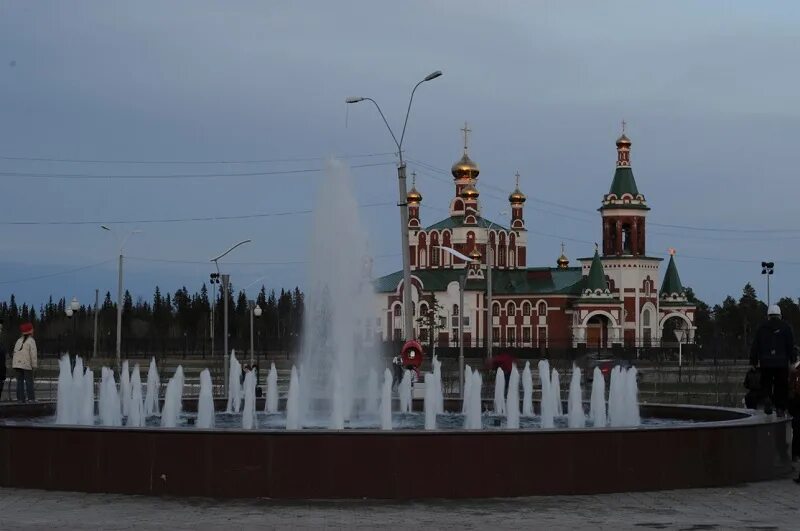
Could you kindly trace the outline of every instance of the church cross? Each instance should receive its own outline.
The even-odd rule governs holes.
[[[624,120],[623,119],[621,123],[622,129],[622,134],[624,135],[625,133],[627,122]]]
[[[515,173],[516,183],[516,188],[519,189],[520,174],[518,171]]]
[[[469,123],[465,122],[464,126],[465,127],[460,130],[463,132],[464,136],[464,149],[465,153],[467,152],[468,148],[468,135],[471,131],[472,130],[468,128],[468,124]]]

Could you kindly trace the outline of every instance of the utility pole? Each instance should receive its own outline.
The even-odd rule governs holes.
[[[97,355],[98,335],[98,315],[99,293],[99,289],[96,288],[95,293],[94,315],[93,338],[93,359],[96,359]]]
[[[464,314],[464,293],[467,276],[466,274],[462,274],[459,278],[459,320],[458,324],[459,342],[459,385],[461,398],[464,399],[464,369],[465,371],[464,361],[463,326]]]
[[[223,332],[224,333],[223,348],[224,381],[226,393],[227,393],[229,384],[228,380],[229,376],[228,342],[228,295],[230,274],[221,274],[222,285],[223,307],[223,317],[224,321]]]
[[[492,359],[493,334],[493,312],[492,299],[493,295],[492,284],[493,254],[493,249],[489,237],[487,236],[487,310],[487,339],[488,343],[487,348],[487,359]]]
[[[120,249],[118,271],[118,286],[117,309],[116,332],[116,359],[118,374],[121,370],[121,350],[122,328],[123,298],[123,256],[122,249]]]

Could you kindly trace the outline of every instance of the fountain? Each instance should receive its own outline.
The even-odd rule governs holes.
[[[505,376],[501,368],[497,367],[496,373],[494,395],[494,413],[497,415],[505,415]]]
[[[265,404],[265,409],[267,413],[273,414],[278,412],[279,405],[278,382],[278,377],[276,368],[274,362],[271,365],[267,378],[267,388]]]
[[[242,370],[241,363],[236,359],[235,352],[231,350],[230,357],[229,368],[228,399],[226,409],[226,413],[237,413],[240,411],[242,396],[242,389],[241,378]]]
[[[541,412],[541,424],[542,428],[554,428],[554,418],[556,409],[551,382],[549,363],[547,360],[540,360],[538,366],[542,391],[540,404]]]
[[[160,382],[155,359],[154,356],[151,360],[147,376],[146,393],[144,403],[144,416],[158,415],[159,411],[159,394]]]
[[[522,416],[528,417],[532,417],[534,413],[533,406],[533,381],[530,366],[530,362],[526,361],[522,376],[523,395],[522,410]]]
[[[424,378],[425,388],[424,403],[425,425],[425,430],[434,430],[436,427],[436,417],[438,405],[438,391],[435,382],[435,375],[432,373],[426,373]]]
[[[378,372],[374,369],[369,372],[367,383],[367,388],[365,408],[365,413],[370,416],[377,416],[379,411],[380,403],[380,393],[381,393],[378,382]]]
[[[131,393],[129,401],[128,415],[126,425],[133,427],[141,427],[145,425],[145,417],[143,403],[141,379],[140,370],[138,364],[134,365],[132,376],[130,379],[130,385]]]
[[[103,367],[101,373],[101,381],[98,404],[98,409],[100,414],[101,424],[105,426],[122,426],[120,398],[113,372],[109,368]]]
[[[74,391],[73,378],[70,359],[68,355],[64,355],[59,360],[59,372],[57,396],[56,424],[75,424],[73,395]]]
[[[466,414],[469,406],[470,400],[471,387],[472,379],[472,371],[470,366],[466,364],[464,374],[464,380],[461,385],[463,386],[462,399],[462,406],[461,413]]]
[[[242,429],[254,429],[256,426],[255,401],[256,399],[255,394],[257,374],[255,368],[246,372],[244,380],[243,391],[244,389],[244,405],[242,415]]]
[[[568,426],[571,428],[584,428],[586,425],[586,418],[583,406],[583,397],[581,385],[581,369],[573,364],[573,368],[568,397]]]
[[[551,386],[553,394],[554,415],[559,417],[563,416],[563,410],[562,391],[560,383],[560,377],[558,372],[554,367],[551,371]]]
[[[210,372],[207,368],[200,373],[200,390],[198,400],[196,427],[204,429],[209,429],[214,427],[215,410],[213,396],[213,390]]]
[[[638,399],[638,370],[634,367],[630,367],[625,373],[625,387],[624,391],[625,395],[624,399],[625,409],[625,426],[637,426],[641,424],[641,420]]]
[[[161,426],[171,428],[177,427],[179,417],[182,410],[182,400],[184,380],[182,366],[179,365],[176,370],[174,376],[168,381],[161,418]]]
[[[297,369],[293,365],[291,372],[290,383],[287,400],[286,409],[286,430],[295,430],[300,428],[300,421],[299,417],[300,413],[299,408],[300,404],[299,403],[300,398],[299,393],[299,381]]]
[[[81,400],[80,411],[78,420],[78,424],[86,426],[93,426],[95,421],[94,380],[94,372],[90,369],[86,369],[82,377],[82,383],[83,389],[81,395]]]
[[[129,365],[128,360],[124,360],[122,364],[120,379],[120,399],[122,416],[126,418],[129,414],[131,396],[131,387]]]
[[[471,430],[480,430],[482,427],[482,421],[481,417],[482,409],[481,399],[482,385],[482,379],[480,374],[477,370],[472,373],[472,381],[469,386],[470,399],[465,417],[464,428]]]
[[[360,210],[354,195],[351,176],[344,164],[331,159],[318,188],[314,212],[313,228],[309,242],[309,280],[304,300],[305,308],[301,356],[303,382],[299,389],[303,408],[299,421],[301,425],[318,424],[325,419],[333,419],[328,425],[338,428],[353,416],[355,403],[365,396],[356,396],[356,390],[363,393],[369,373],[379,368],[379,356],[375,348],[363,340],[364,324],[374,322],[373,306],[374,297],[367,257],[367,235],[359,218]]]
[[[381,427],[382,430],[392,430],[392,389],[393,379],[391,370],[387,368],[384,372],[384,380],[382,388],[381,400],[380,407]]]
[[[507,426],[508,429],[519,429],[520,425],[519,395],[520,377],[516,364],[514,364],[509,378],[509,383],[506,406]]]
[[[595,367],[593,377],[590,405],[590,419],[594,427],[605,427],[607,424],[606,401],[605,396],[605,379],[599,367]]]
[[[412,388],[411,384],[412,378],[411,371],[405,370],[398,388],[398,395],[400,412],[405,413],[411,412],[412,408]]]
[[[625,414],[624,396],[625,390],[624,374],[621,367],[615,366],[611,371],[609,388],[608,411],[608,424],[612,427],[621,427],[626,425]]]
[[[444,414],[444,395],[442,383],[441,362],[435,354],[432,359],[433,371],[433,376],[435,388],[436,408],[436,414]]]

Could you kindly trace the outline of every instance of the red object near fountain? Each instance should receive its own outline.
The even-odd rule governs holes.
[[[407,340],[404,344],[401,350],[401,358],[403,367],[406,368],[412,367],[418,371],[424,359],[424,351],[422,346],[417,340]]]

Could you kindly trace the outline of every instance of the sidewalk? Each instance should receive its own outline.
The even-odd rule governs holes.
[[[0,489],[0,526],[4,529],[160,529],[350,528],[483,529],[755,529],[797,529],[800,525],[800,487],[787,479],[743,485],[738,487],[582,496],[539,497],[511,499],[405,502],[346,501],[282,502],[264,500],[240,501],[197,499],[172,499],[117,495],[69,493],[30,490]]]

